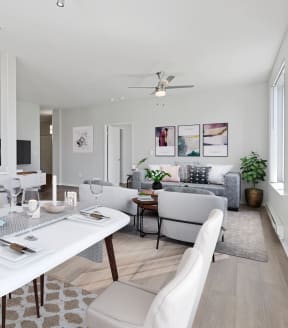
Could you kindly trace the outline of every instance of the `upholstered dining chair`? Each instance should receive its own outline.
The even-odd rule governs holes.
[[[132,198],[137,197],[139,191],[135,189],[123,188],[125,187],[115,186],[103,185],[103,191],[99,198],[99,205],[108,207],[122,211],[131,216],[135,217],[137,213],[137,207],[135,203],[133,203]],[[89,184],[81,184],[79,187],[79,195],[80,201],[95,202],[95,198],[90,190]]]
[[[88,328],[187,328],[191,328],[195,317],[205,283],[220,230],[223,219],[223,211],[217,209],[210,212],[208,219],[201,229],[194,248],[188,248],[185,252],[179,264],[174,278],[163,288],[158,293],[148,290],[143,287],[128,283],[115,282],[92,302],[87,311],[87,320]]]
[[[1,320],[2,328],[5,328],[6,324],[6,313],[7,295],[3,295],[1,298],[1,316],[2,316]],[[0,188],[0,206],[1,210],[9,205],[9,199],[8,199],[6,190],[2,185]],[[39,319],[40,316],[39,301],[38,292],[37,279],[34,279],[33,282],[34,295],[35,299],[36,314]],[[44,274],[40,276],[40,305],[43,306],[44,302]],[[9,299],[13,298],[12,297],[12,293],[9,293]],[[4,210],[5,215],[7,215],[6,207]]]
[[[200,291],[198,287],[202,278],[203,264],[203,258],[201,254],[198,250],[190,248],[184,254],[177,273],[174,278],[157,294],[154,292],[132,284],[119,282],[115,282],[109,287],[99,296],[95,300],[89,307],[87,311],[87,322],[88,328],[153,328],[187,328],[191,315],[195,315],[197,308],[196,300],[198,300]]]

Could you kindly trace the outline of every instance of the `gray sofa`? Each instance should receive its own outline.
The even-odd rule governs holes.
[[[228,209],[238,211],[240,204],[240,194],[241,180],[239,172],[230,172],[225,175],[223,185],[213,184],[198,184],[186,182],[180,180],[180,182],[161,182],[164,189],[168,187],[183,187],[181,188],[190,187],[200,189],[204,189],[214,193],[217,197],[218,196],[226,197],[228,201]],[[140,190],[141,189],[152,189],[152,182],[146,179],[145,178],[145,170],[132,171],[132,188]]]

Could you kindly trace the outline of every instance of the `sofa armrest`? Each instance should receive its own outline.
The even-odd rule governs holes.
[[[225,196],[228,200],[228,209],[233,210],[239,210],[240,205],[241,187],[241,177],[239,172],[230,172],[226,174],[224,178]]]

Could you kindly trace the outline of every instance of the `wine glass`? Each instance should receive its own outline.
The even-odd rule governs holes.
[[[31,221],[32,220],[34,215],[38,210],[40,206],[39,193],[37,188],[27,188],[23,190],[22,203],[22,207],[25,213],[29,218],[29,221]],[[34,236],[32,232],[32,222],[30,222],[29,223],[30,230],[29,234],[25,237],[26,240],[33,241],[37,240],[37,237]]]
[[[21,179],[19,178],[12,178],[10,184],[11,201],[10,206],[10,213],[17,212],[16,209],[17,201],[17,197],[20,195],[21,191]]]
[[[96,200],[96,207],[99,206],[98,203],[99,197],[102,193],[103,191],[103,187],[102,182],[101,180],[97,178],[94,178],[90,180],[90,189],[91,193],[95,196]]]

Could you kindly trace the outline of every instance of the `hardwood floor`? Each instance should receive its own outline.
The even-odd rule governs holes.
[[[288,260],[274,232],[264,209],[261,209],[261,217],[269,259],[268,263],[258,262],[220,254],[216,256],[216,262],[212,263],[193,328],[284,328],[288,328]],[[138,235],[119,232],[114,237],[114,245],[120,280],[132,281],[150,288],[160,288],[172,277],[186,246],[162,240],[159,251],[155,249],[155,240],[146,237],[141,239]],[[112,282],[111,275],[105,251],[104,262],[99,264],[80,257],[73,258],[50,272],[50,276],[71,283],[76,286],[98,293]]]

